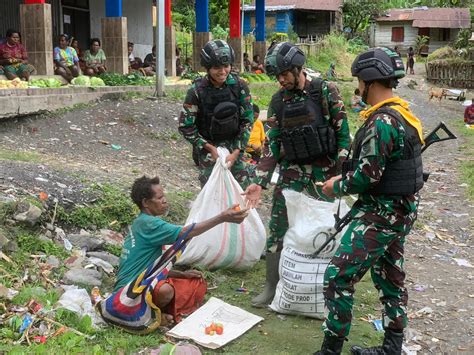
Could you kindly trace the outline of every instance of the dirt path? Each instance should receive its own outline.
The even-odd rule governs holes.
[[[23,163],[12,158],[0,161],[0,187],[19,186],[31,192],[46,191],[62,199],[80,202],[84,179],[115,182],[126,185],[142,173],[157,174],[164,178],[166,187],[188,191],[198,191],[197,172],[191,162],[189,145],[180,138],[176,130],[180,104],[166,100],[154,101],[137,99],[129,101],[105,101],[89,107],[49,116],[34,116],[0,123],[0,152],[28,152]],[[409,344],[420,347],[422,353],[452,353],[458,351],[474,352],[474,316],[474,268],[457,265],[464,260],[473,264],[471,240],[473,227],[473,203],[465,199],[465,186],[460,182],[458,169],[462,154],[459,147],[464,143],[460,139],[431,147],[424,156],[424,163],[431,176],[423,191],[419,219],[415,229],[408,239],[406,255],[407,285],[410,294],[409,311],[411,319],[407,333]],[[430,131],[441,119],[447,123],[462,119],[462,106],[457,102],[444,100],[440,103],[428,103],[427,88],[420,75],[404,79],[398,93],[410,102],[414,112],[422,119],[426,132]],[[415,90],[408,88],[407,83],[414,78],[418,84]]]
[[[461,149],[463,142],[462,138],[455,141],[452,140],[434,145],[424,153],[424,169],[431,172],[430,179],[421,192],[421,201],[418,220],[414,231],[409,235],[406,253],[407,287],[409,291],[409,309],[410,319],[408,337],[412,344],[418,344],[424,353],[452,353],[464,351],[471,354],[474,350],[474,299],[474,268],[460,265],[464,260],[474,265],[472,254],[472,241],[474,221],[473,202],[466,199],[466,185],[460,181],[459,164],[464,159]],[[443,121],[457,134],[452,122],[462,120],[463,108],[459,102],[447,100],[428,103],[428,90],[431,85],[427,85],[419,75],[404,79],[398,91],[400,95],[411,103],[411,107],[415,114],[422,119],[425,134],[431,131],[439,121]],[[410,89],[407,85],[412,78],[418,83],[415,90]]]

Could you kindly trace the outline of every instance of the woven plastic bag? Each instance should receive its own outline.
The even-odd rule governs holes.
[[[324,319],[324,301],[323,290],[324,274],[328,264],[340,243],[340,238],[345,229],[337,237],[334,242],[329,243],[316,258],[312,256],[334,231],[334,215],[338,207],[338,201],[333,203],[316,200],[301,193],[290,190],[284,190],[283,194],[285,198],[288,214],[289,228],[284,237],[283,248],[280,259],[279,268],[280,279],[277,285],[275,296],[269,308],[279,313],[304,315],[308,317]],[[341,201],[340,213],[342,217],[349,209],[345,201]]]
[[[249,215],[241,224],[229,223],[222,223],[201,235],[194,238],[189,242],[187,248],[177,262],[178,265],[197,265],[212,269],[244,269],[252,267],[260,258],[266,242],[266,231],[256,209],[249,210]],[[215,216],[236,203],[245,206],[244,199],[241,194],[243,191],[239,184],[232,175],[226,164],[225,159],[229,153],[227,149],[218,147],[219,157],[207,182],[193,203],[186,224],[197,223]]]

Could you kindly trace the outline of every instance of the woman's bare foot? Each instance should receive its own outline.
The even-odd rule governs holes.
[[[160,326],[164,326],[164,327],[172,325],[174,323],[174,319],[172,315],[164,313],[161,313],[161,322]]]

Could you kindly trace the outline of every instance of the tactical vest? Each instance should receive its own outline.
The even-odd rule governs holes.
[[[332,126],[327,123],[324,118],[322,106],[322,79],[313,79],[310,84],[308,91],[304,92],[308,99],[297,102],[283,101],[282,90],[274,96],[272,104],[279,124],[281,141],[285,152],[285,159],[292,163],[303,164],[309,164],[317,159],[337,152],[337,146],[335,132]]]
[[[354,154],[352,158],[342,164],[343,176],[349,171],[354,171],[358,164],[362,148],[362,142],[366,134],[367,128],[367,124],[372,118],[376,114],[384,113],[393,117],[404,127],[405,132],[403,152],[400,159],[394,160],[387,160],[385,168],[380,181],[377,185],[369,190],[369,193],[375,195],[381,194],[390,195],[399,195],[403,196],[415,194],[423,187],[423,170],[421,154],[421,142],[417,131],[414,127],[407,123],[403,116],[397,111],[388,106],[384,106],[377,110],[369,117],[364,125],[357,131],[353,145]]]
[[[226,85],[221,88],[217,88],[208,83],[203,82],[202,78],[195,79],[195,84],[199,94],[200,103],[199,106],[199,112],[196,123],[200,134],[206,139],[214,143],[218,143],[227,140],[234,139],[240,132],[241,103],[240,100],[240,80],[237,75],[231,74],[238,82],[234,85]]]

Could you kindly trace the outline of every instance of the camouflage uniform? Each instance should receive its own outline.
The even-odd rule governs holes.
[[[204,144],[209,143],[217,147],[224,147],[228,149],[231,154],[234,149],[240,149],[241,153],[231,168],[232,173],[244,190],[249,183],[249,178],[253,177],[254,173],[254,169],[251,164],[241,161],[249,139],[253,124],[253,109],[249,89],[246,83],[242,80],[237,84],[238,77],[230,73],[224,85],[240,85],[241,90],[240,95],[241,110],[240,115],[240,134],[233,139],[220,142],[211,142],[205,139],[198,130],[196,122],[199,117],[200,113],[199,107],[205,86],[212,85],[207,75],[202,80],[201,85],[194,83],[187,93],[179,119],[179,130],[183,137],[191,143],[197,152],[197,163],[199,171],[199,179],[202,187],[205,185],[213,169],[215,162],[208,151],[204,149]]]
[[[354,286],[370,268],[372,278],[384,306],[383,327],[398,331],[407,326],[406,310],[408,295],[404,284],[405,274],[403,269],[405,236],[410,232],[417,215],[418,195],[399,196],[389,195],[373,195],[368,192],[369,188],[377,185],[384,171],[387,161],[399,159],[403,150],[405,131],[395,118],[385,113],[375,113],[366,122],[366,133],[362,140],[362,148],[356,169],[334,185],[334,193],[338,196],[349,194],[358,194],[358,199],[351,210],[352,220],[342,238],[341,243],[325,273],[324,290],[327,317],[323,325],[325,335],[343,337],[348,335],[351,326]]]
[[[324,181],[337,174],[340,166],[339,160],[343,160],[347,156],[350,143],[349,129],[343,101],[337,88],[334,83],[324,81],[322,85],[322,103],[324,120],[333,126],[337,138],[338,152],[332,156],[317,159],[312,164],[306,165],[291,163],[285,159],[281,146],[280,129],[275,122],[267,134],[268,140],[265,144],[262,157],[257,167],[255,182],[263,188],[267,187],[277,164],[280,164],[279,178],[274,190],[271,217],[269,225],[270,235],[267,241],[267,249],[272,252],[277,248],[281,248],[281,243],[288,228],[288,220],[285,200],[282,194],[282,189],[290,189],[300,192],[305,191],[313,197],[324,200],[331,200],[322,193],[322,189],[314,185],[315,182]],[[282,94],[284,101],[296,102],[311,99],[300,90],[284,90]],[[276,119],[274,106],[271,102],[268,112],[268,118]],[[311,79],[306,77],[305,89],[309,88]]]

